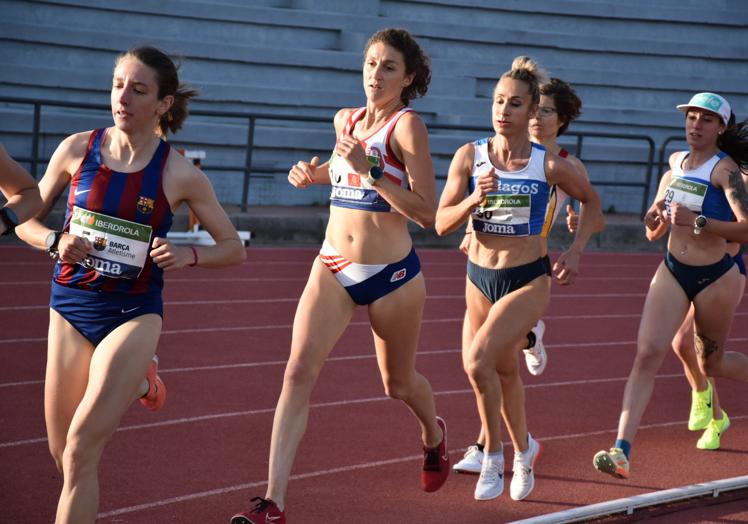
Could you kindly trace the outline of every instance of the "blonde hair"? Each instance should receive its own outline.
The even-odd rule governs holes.
[[[524,82],[528,85],[533,104],[539,103],[540,95],[540,86],[548,81],[548,77],[545,71],[541,69],[537,63],[531,57],[522,55],[515,58],[512,63],[510,70],[504,73],[500,78],[509,78],[519,80]]]

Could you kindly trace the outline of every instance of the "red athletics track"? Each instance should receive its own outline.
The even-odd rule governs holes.
[[[507,491],[497,500],[476,503],[472,497],[476,477],[453,475],[436,495],[420,492],[418,481],[421,454],[417,424],[402,403],[384,399],[364,310],[359,311],[326,365],[315,391],[308,430],[300,449],[288,495],[287,514],[291,523],[488,523],[505,522],[665,488],[743,475],[748,471],[748,385],[722,381],[718,391],[733,423],[719,452],[703,452],[694,447],[699,434],[685,429],[691,395],[675,356],[668,356],[634,447],[632,477],[619,482],[592,470],[592,456],[614,439],[624,384],[634,356],[636,333],[646,288],[660,257],[653,254],[590,254],[583,259],[582,275],[573,287],[554,286],[552,302],[546,316],[549,365],[542,377],[526,377],[529,427],[545,448],[536,470],[536,488],[527,501],[512,502]],[[166,318],[159,353],[170,396],[164,409],[154,415],[134,403],[104,454],[100,474],[101,488],[100,523],[226,523],[234,511],[247,507],[250,496],[264,495],[270,430],[288,349],[295,306],[316,249],[251,249],[243,267],[218,271],[187,269],[169,276],[166,287]],[[20,246],[0,246],[0,478],[0,521],[12,523],[52,522],[61,482],[46,448],[42,401],[50,262],[45,255]],[[474,439],[478,429],[474,398],[460,364],[459,339],[463,309],[465,258],[456,251],[422,249],[420,253],[429,291],[417,366],[432,382],[439,412],[446,419],[453,462]],[[743,300],[731,334],[731,348],[748,346],[747,305]],[[731,520],[748,518],[748,501],[724,505]],[[508,447],[505,455],[510,469],[512,449]]]

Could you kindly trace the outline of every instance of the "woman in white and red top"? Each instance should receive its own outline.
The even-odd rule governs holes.
[[[310,395],[325,360],[344,331],[358,305],[367,306],[378,360],[386,395],[404,401],[419,421],[425,454],[421,484],[425,491],[437,491],[446,479],[449,469],[446,447],[446,425],[437,415],[430,383],[415,370],[415,358],[426,289],[407,226],[410,219],[425,229],[433,224],[435,215],[435,182],[426,127],[418,115],[407,107],[411,100],[426,93],[430,77],[429,61],[407,30],[385,29],[372,36],[364,49],[363,84],[367,102],[364,108],[339,110],[334,119],[337,141],[331,160],[320,165],[318,156],[307,162],[300,161],[289,171],[289,183],[300,189],[312,184],[332,184],[330,216],[321,253],[313,265],[295,316],[291,350],[273,424],[266,498],[255,498],[252,510],[235,515],[231,523],[285,522],[285,496],[292,465],[308,419]]]

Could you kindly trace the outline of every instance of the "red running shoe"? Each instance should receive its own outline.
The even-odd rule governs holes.
[[[280,510],[275,502],[270,499],[265,499],[258,497],[253,497],[250,502],[257,502],[251,510],[234,515],[231,520],[231,524],[286,524],[284,512]]]
[[[152,411],[157,411],[161,409],[165,403],[167,391],[164,383],[157,374],[158,364],[158,358],[155,354],[147,371],[146,378],[148,385],[148,392],[138,400],[147,408]]]
[[[443,432],[443,438],[440,444],[435,448],[430,449],[424,448],[424,459],[421,480],[422,489],[427,492],[434,492],[441,488],[445,482],[449,474],[450,464],[447,448],[447,436],[446,423],[441,417],[437,417],[437,423],[441,428]]]

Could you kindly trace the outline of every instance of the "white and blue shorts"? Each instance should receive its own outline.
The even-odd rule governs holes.
[[[325,240],[319,254],[320,261],[329,269],[355,302],[359,305],[367,305],[392,292],[406,283],[420,273],[420,261],[414,249],[404,258],[397,262],[389,264],[363,264],[355,263],[341,256],[329,242]]]

